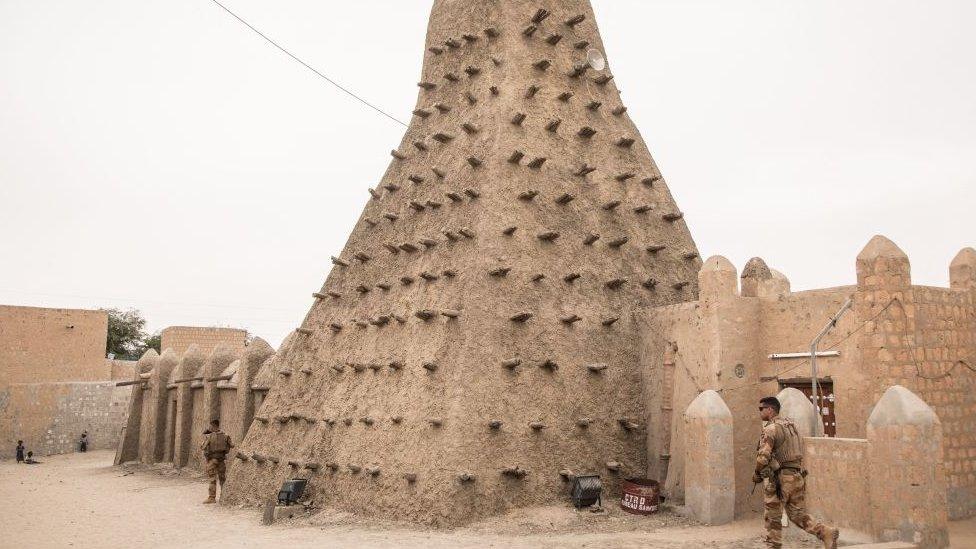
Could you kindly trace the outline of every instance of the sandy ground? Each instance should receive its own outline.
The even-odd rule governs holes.
[[[207,490],[201,477],[178,473],[167,467],[112,467],[113,452],[100,451],[91,453],[46,457],[41,465],[27,466],[5,461],[0,464],[0,547],[213,547],[219,545],[226,547],[435,548],[664,548],[671,549],[716,548],[744,549],[761,547],[759,520],[741,521],[722,527],[704,527],[670,512],[648,518],[634,517],[611,508],[607,514],[578,513],[570,508],[552,507],[527,510],[455,530],[430,530],[408,525],[363,520],[329,508],[300,519],[261,526],[259,509],[201,505]],[[976,520],[953,523],[953,547],[976,547]],[[788,534],[786,547],[818,547],[813,539],[794,530]]]

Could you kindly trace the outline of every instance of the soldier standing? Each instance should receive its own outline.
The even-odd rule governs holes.
[[[806,511],[805,498],[805,479],[807,472],[802,468],[803,450],[803,441],[792,421],[778,416],[782,406],[776,397],[765,397],[760,400],[759,412],[764,424],[757,454],[756,472],[753,478],[754,483],[763,483],[766,537],[765,542],[768,547],[782,548],[782,517],[784,505],[788,517],[793,523],[822,541],[825,549],[836,549],[839,530],[815,521]]]
[[[222,487],[226,479],[226,468],[225,461],[227,453],[234,447],[229,436],[220,430],[219,419],[212,419],[210,428],[206,434],[201,448],[204,454],[206,461],[205,471],[209,479],[209,498],[202,503],[211,504],[216,502],[217,485],[218,481]]]

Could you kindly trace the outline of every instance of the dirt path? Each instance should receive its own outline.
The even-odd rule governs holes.
[[[29,466],[0,461],[0,547],[60,548],[143,547],[225,547],[436,548],[653,548],[672,549],[713,548],[743,549],[759,548],[759,521],[751,520],[720,527],[703,527],[670,513],[648,519],[636,518],[613,510],[604,517],[557,507],[532,509],[453,531],[428,530],[409,526],[364,521],[343,513],[328,510],[286,525],[261,526],[259,510],[202,505],[206,491],[202,478],[179,475],[167,468],[134,471],[111,467],[112,452],[103,451],[44,458],[44,464]],[[801,539],[790,535],[787,547],[817,547],[808,539]],[[973,533],[975,523],[959,524]]]

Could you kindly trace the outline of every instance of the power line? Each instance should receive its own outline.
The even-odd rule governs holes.
[[[340,90],[370,108],[406,128],[407,124],[394,117],[333,80],[316,69],[280,45],[256,28],[225,6],[217,0],[210,0],[215,4],[278,49],[308,69]]]
[[[939,381],[950,377],[957,366],[961,365],[976,373],[976,367],[969,364],[966,360],[960,359],[953,363],[951,367],[943,373],[933,376],[928,376],[923,373],[922,368],[917,359],[917,350],[915,346],[912,342],[912,338],[908,328],[908,324],[906,321],[903,325],[903,334],[905,343],[908,345],[912,359],[916,372],[917,377],[925,380],[934,381]],[[902,302],[896,298],[892,298],[893,301],[897,301],[903,313],[907,318],[908,312]]]

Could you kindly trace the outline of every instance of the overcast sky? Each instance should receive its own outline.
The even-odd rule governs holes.
[[[354,102],[272,47],[207,0],[132,1],[0,0],[0,303],[60,307],[138,307],[155,330],[173,324],[245,327],[275,345],[299,324],[366,201],[367,191],[382,175],[404,128]],[[969,0],[748,0],[593,0],[610,65],[632,115],[668,181],[703,255],[723,254],[739,267],[757,254],[789,277],[797,290],[854,283],[854,256],[873,234],[886,234],[910,255],[915,283],[946,286],[948,263],[960,248],[976,244],[976,3]],[[312,65],[405,121],[415,102],[430,0],[280,1],[226,0],[227,5]]]

